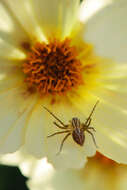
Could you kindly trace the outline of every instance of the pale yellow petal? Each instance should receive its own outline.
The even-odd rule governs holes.
[[[32,96],[29,95],[24,88],[23,89],[21,85],[19,87],[11,89],[11,90],[4,92],[0,94],[0,108],[1,106],[0,115],[0,127],[1,125],[0,132],[0,153],[4,153],[16,151],[24,142],[24,136],[26,128],[25,127],[25,123],[28,117],[30,111],[34,104],[36,100],[36,97]]]
[[[44,132],[44,130],[46,126],[44,126],[44,121],[45,119],[43,115],[43,108],[41,104],[40,104],[40,108],[36,108],[39,106],[39,103],[36,104],[38,105],[35,105],[29,118],[29,120],[27,124],[27,128],[26,132],[25,143],[26,148],[28,151],[30,153],[38,157],[46,156],[45,155],[45,151],[46,143],[45,141],[46,137],[44,137],[45,130]],[[48,125],[47,129],[49,127]]]
[[[95,116],[93,120],[93,124],[94,122],[94,121],[100,124],[99,125],[99,126],[106,125],[106,129],[113,130],[114,130],[114,134],[116,130],[116,134],[118,133],[122,135],[122,136],[126,135],[127,131],[126,122],[127,124],[127,112],[109,104],[107,102],[103,102],[101,99],[99,105],[98,103],[98,108],[96,109]],[[116,104],[117,106],[117,101]]]
[[[107,60],[106,63],[102,63],[102,70],[101,70],[102,72],[101,79],[105,80],[103,81],[108,80],[106,81],[110,80],[114,80],[115,82],[115,79],[118,80],[116,79],[121,80],[122,78],[122,80],[127,78],[127,65],[126,61],[125,63],[122,62],[116,63],[110,60]]]
[[[72,189],[75,190],[79,189],[80,190],[89,190],[87,189],[86,188],[86,184],[84,181],[84,179],[80,170],[68,170],[62,171],[64,170],[58,171],[56,171],[47,164],[45,162],[45,167],[46,169],[44,171],[39,169],[42,165],[43,166],[42,164],[38,164],[38,166],[35,171],[35,174],[37,175],[33,175],[31,179],[27,182],[28,187],[32,190],[38,190],[42,189],[49,190],[68,190]]]
[[[24,29],[28,34],[31,39],[34,40],[36,39],[40,41],[45,40],[45,38],[41,29],[35,17],[33,10],[31,6],[31,1],[29,0],[10,0],[12,1],[8,0],[4,0],[4,2],[9,9],[11,9],[12,12],[15,16]]]
[[[114,160],[120,163],[127,163],[127,158],[126,160],[127,154],[127,143],[126,139],[127,133],[127,112],[122,111],[109,104],[101,102],[100,103],[96,111],[95,116],[93,120],[93,125],[95,125],[96,129],[96,137],[97,143],[99,147],[99,151]]]
[[[0,61],[0,93],[11,88],[13,88],[21,84],[22,82],[23,84],[24,79],[23,72],[22,74],[21,67],[21,63],[17,61],[14,61],[2,59]]]
[[[117,0],[119,1],[114,1],[111,5],[106,7],[100,11],[90,19],[87,23],[84,28],[84,39],[92,43],[95,47],[96,53],[101,56],[111,58],[117,61],[127,61],[127,56],[126,52],[127,46],[127,37],[126,39],[127,29],[126,19],[127,15],[127,1],[125,0]]]
[[[27,131],[26,139],[26,143],[27,151],[31,153],[37,157],[47,156],[49,162],[53,163],[55,167],[62,168],[74,168],[72,167],[78,168],[83,167],[86,161],[86,157],[88,156],[92,156],[95,154],[96,148],[92,140],[91,136],[89,136],[86,132],[86,139],[83,147],[81,147],[75,143],[71,136],[67,139],[63,147],[63,149],[60,155],[55,155],[58,153],[62,140],[66,134],[57,135],[51,138],[47,138],[47,136],[61,130],[54,126],[53,122],[55,119],[45,110],[44,110],[43,106],[45,106],[52,111],[58,115],[56,116],[60,118],[66,123],[68,123],[72,118],[73,117],[84,118],[84,116],[79,113],[77,109],[76,111],[72,106],[72,110],[65,102],[64,106],[60,104],[56,106],[55,104],[52,106],[45,101],[43,100],[36,106],[35,106],[32,114],[29,121]]]
[[[17,150],[23,145],[24,141],[25,125],[25,123],[29,114],[30,110],[32,106],[31,106],[29,107],[28,107],[26,111],[23,111],[25,112],[21,114],[9,129],[6,133],[4,131],[4,135],[1,137],[0,148],[0,153],[4,153],[13,152]],[[1,126],[1,127],[5,127],[2,123]]]
[[[127,91],[127,78],[126,78],[122,77],[124,78],[120,78],[116,79],[118,78],[114,79],[107,79],[103,80],[103,85],[104,83],[105,88],[110,89],[116,91],[116,93],[119,92],[126,93]]]
[[[19,150],[13,153],[5,154],[4,155],[0,155],[0,163],[5,165],[18,166],[20,169],[23,175],[28,177],[33,176],[36,171],[38,164],[40,165],[42,163],[45,163],[42,159],[40,160],[37,159],[29,154],[26,154],[25,149],[24,151],[24,146],[22,146]],[[44,164],[43,165],[43,166],[44,167]],[[45,169],[43,168],[43,170]]]
[[[16,48],[12,45],[7,42],[1,38],[0,39],[0,57],[2,58],[11,59],[15,60],[13,59],[22,60],[26,57],[24,53],[18,49]]]
[[[19,151],[14,152],[16,153],[11,153],[3,155],[0,155],[0,163],[6,165],[16,166],[19,165],[20,161],[21,163],[23,159],[23,156],[21,152]]]
[[[31,0],[33,5],[33,9],[34,9],[38,19],[41,25],[44,30],[46,35],[48,35],[48,37],[52,37],[50,35],[58,34],[58,36],[62,36],[63,37],[68,36],[71,32],[73,27],[77,20],[77,15],[80,1],[78,0],[52,0],[54,1],[48,0]]]
[[[93,17],[95,13],[99,11],[101,10],[99,9],[101,9],[108,4],[109,4],[113,1],[111,0],[83,0],[81,4],[79,15],[79,18],[81,22],[86,22],[92,15]]]
[[[123,93],[125,92],[117,91],[113,90],[113,89],[104,88],[99,91],[91,92],[93,94],[97,97],[98,100],[103,101],[106,103],[111,105],[124,111],[125,110],[126,112],[127,108],[127,92]],[[127,80],[126,81],[125,87],[122,88],[126,88]],[[116,85],[117,87],[117,84]]]
[[[89,160],[86,166],[86,167],[81,170],[73,170],[69,169],[64,171],[56,171],[52,168],[46,163],[45,162],[45,167],[43,166],[44,164],[38,164],[38,165],[32,176],[27,182],[28,187],[32,190],[38,190],[42,189],[47,190],[71,190],[69,189],[78,190],[76,189],[83,190],[95,190],[93,189],[100,190],[113,190],[111,189],[120,190],[126,190],[127,188],[127,169],[126,165],[121,165],[117,164],[101,155],[101,157],[94,157],[93,159]],[[44,171],[40,168],[44,167]]]
[[[48,179],[54,174],[55,170],[54,170],[52,165],[48,163],[46,159],[36,160],[38,159],[34,160],[33,161],[32,163],[30,159],[29,161],[31,162],[31,166],[29,166],[29,163],[25,161],[26,166],[27,170],[27,174],[29,175],[26,175],[26,176],[34,178],[35,178],[39,179],[36,181],[38,181],[37,183],[42,181],[45,182],[46,182],[46,179]],[[22,167],[22,168],[20,167],[22,172],[24,173],[22,174],[26,173],[25,170],[26,169]],[[32,167],[33,164],[33,169]],[[42,169],[43,167],[43,171]],[[31,168],[31,172],[30,170]]]
[[[110,125],[108,129],[107,130],[107,126],[104,124],[99,126],[99,123],[97,127],[99,128],[96,134],[96,138],[98,145],[98,151],[105,155],[105,156],[110,158],[115,161],[119,163],[126,164],[127,164],[127,146],[126,140],[127,132],[126,133],[122,135],[121,132],[117,133],[116,130],[110,130]]]
[[[76,107],[84,113],[88,118],[88,107],[91,111],[97,100],[99,100],[99,102],[93,114],[92,119],[91,126],[95,128],[96,130],[96,137],[95,135],[96,142],[99,148],[98,151],[102,152],[100,153],[105,153],[105,156],[110,156],[110,158],[116,161],[123,163],[127,163],[126,154],[127,156],[127,142],[126,138],[127,134],[127,104],[126,97],[127,97],[126,93],[117,92],[113,94],[113,92],[112,91],[112,95],[107,93],[111,93],[111,91],[105,91],[102,89],[100,89],[100,92],[96,92],[95,94],[89,93],[85,96],[83,96],[82,92],[81,95],[80,100],[73,99],[73,101]],[[90,104],[93,103],[93,106]],[[89,101],[87,101],[88,99],[89,97]]]
[[[0,37],[4,40],[12,45],[20,47],[23,42],[25,42],[29,40],[29,39],[26,33],[15,17],[11,12],[10,9],[8,9],[3,0],[2,2],[1,0],[0,5]]]

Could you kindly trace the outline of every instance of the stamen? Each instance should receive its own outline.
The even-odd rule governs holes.
[[[82,84],[83,84],[83,80],[82,75],[83,68],[81,63],[79,59],[77,58],[78,54],[78,53],[75,47],[71,45],[71,40],[67,38],[63,41],[56,40],[56,39],[47,44],[45,43],[36,43],[32,48],[28,56],[26,61],[23,65],[23,72],[24,72],[26,76],[25,81],[28,85],[29,87],[33,87],[37,90],[38,90],[41,95],[44,94],[61,94],[65,93]]]

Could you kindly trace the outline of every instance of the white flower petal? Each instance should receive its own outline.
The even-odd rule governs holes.
[[[77,12],[78,10],[80,1],[78,0],[52,0],[54,1],[48,0],[32,0],[33,7],[36,13],[38,19],[45,32],[46,35],[54,35],[54,32],[55,34],[57,29],[59,33],[58,35],[62,36],[63,37],[69,35],[72,29],[72,28],[76,21]]]
[[[106,102],[99,101],[101,102],[98,104],[98,108],[96,109],[95,116],[93,120],[93,124],[95,119],[95,123],[99,123],[99,126],[103,126],[103,124],[106,125],[106,130],[113,130],[117,132],[115,133],[118,133],[124,136],[125,135],[126,135],[127,130],[126,126],[127,120],[127,113],[118,108],[115,107],[110,104],[109,104]],[[100,131],[100,128],[99,129]]]
[[[117,108],[119,108],[122,110],[127,110],[127,106],[126,102],[127,96],[127,64],[116,64],[116,68],[115,66],[111,73],[111,71],[106,70],[107,74],[107,76],[105,72],[103,75],[101,79],[103,80],[101,82],[102,84],[100,89],[93,89],[89,92],[92,94],[99,100],[101,100],[108,103]]]
[[[127,47],[127,36],[126,38],[127,30],[126,18],[127,16],[127,1],[125,0],[121,0],[117,1],[113,1],[115,2],[109,6],[106,7],[99,12],[90,19],[87,23],[84,28],[84,39],[90,42],[95,45],[95,49],[97,54],[101,56],[111,58],[117,61],[127,61],[127,55],[126,51]]]
[[[88,156],[92,156],[95,154],[96,148],[91,137],[87,133],[85,134],[86,138],[85,142],[83,147],[81,147],[75,143],[71,135],[65,142],[62,151],[59,155],[55,155],[58,153],[62,140],[66,134],[63,134],[57,135],[51,138],[47,138],[47,136],[54,133],[60,130],[52,124],[55,119],[41,106],[45,104],[43,102],[47,103],[45,102],[47,101],[42,101],[42,103],[38,103],[37,107],[35,107],[33,112],[30,118],[28,125],[26,139],[26,143],[27,151],[31,153],[37,157],[47,156],[49,162],[53,163],[55,167],[62,168],[74,168],[72,167],[78,168],[83,167],[83,166],[86,161],[86,157]],[[46,107],[55,113],[57,112],[59,114],[58,117],[62,119],[60,120],[67,121],[64,123],[68,123],[69,120],[76,116],[76,117],[81,118],[81,115],[78,111],[73,111],[76,109],[72,108],[72,111],[68,108],[67,104],[64,108],[60,103],[59,106],[52,106],[48,104],[47,105]],[[82,118],[84,118],[83,114]]]
[[[63,138],[65,135],[64,136],[54,139],[52,138],[50,141],[51,144],[49,144],[49,153],[47,153],[48,160],[51,164],[52,163],[55,168],[65,169],[70,168],[76,168],[78,169],[84,167],[87,161],[86,157],[88,156],[92,156],[95,154],[95,147],[93,147],[93,145],[96,146],[93,143],[92,139],[86,135],[86,139],[84,145],[84,147],[79,148],[77,144],[77,147],[75,144],[77,143],[70,141],[74,141],[72,139],[68,139],[65,143],[63,147],[63,148],[62,152],[58,155],[55,154],[59,151],[60,143],[61,143]],[[72,143],[72,145],[67,143],[69,142],[68,141]],[[53,146],[54,148],[56,144],[56,149],[55,147],[53,152]],[[89,148],[90,150],[90,155],[89,154]],[[92,148],[93,152],[91,151]],[[71,136],[70,138],[72,138]],[[59,139],[59,143],[58,141]],[[91,144],[91,148],[90,146]],[[92,152],[92,155],[91,153]]]
[[[17,21],[13,14],[11,14],[11,12],[3,2],[2,0],[0,3],[0,37],[4,40],[12,45],[17,46],[19,47],[22,43],[28,41],[28,37],[26,33],[23,29],[22,27]]]
[[[18,118],[14,123],[11,127],[10,125],[10,127],[6,133],[4,131],[4,135],[1,137],[0,148],[0,153],[5,153],[12,152],[16,151],[19,147],[23,145],[24,142],[23,141],[25,130],[25,123],[29,114],[31,107],[27,108],[27,111],[26,111],[19,117]],[[3,125],[0,127],[4,127]]]
[[[52,168],[46,163],[45,162],[45,167],[46,169],[44,171],[41,169],[43,165],[39,163],[35,171],[36,175],[32,175],[32,176],[27,182],[28,187],[32,190],[38,190],[42,189],[47,190],[71,190],[69,189],[78,190],[76,189],[83,190],[91,190],[95,189],[100,190],[113,190],[111,189],[120,190],[126,190],[127,188],[127,169],[126,165],[123,165],[117,164],[111,160],[101,155],[96,154],[98,155],[88,161],[86,167],[81,170],[75,170],[70,169],[63,171],[56,171]]]
[[[42,159],[38,160],[40,159],[34,159],[36,158],[31,156],[30,158],[30,154],[28,157],[27,153],[25,156],[24,154],[24,160],[23,158],[21,163],[20,161],[19,167],[21,171],[23,174],[24,175],[28,177],[30,177],[34,176],[38,177],[38,180],[42,180],[45,178],[41,179],[39,175],[41,173],[45,173],[45,174],[47,173],[47,169],[50,169],[51,172],[53,170],[53,166],[52,168],[51,164],[47,163],[46,158]],[[42,169],[43,167],[43,171]]]
[[[111,80],[109,81],[115,80],[113,81],[118,80],[122,80],[120,79],[124,80],[125,79],[126,81],[127,75],[127,64],[125,63],[120,63],[119,61],[119,64],[115,64],[110,61],[108,62],[104,65],[104,63],[102,67],[106,68],[105,69],[101,77],[101,79],[102,77],[104,81],[107,80],[105,81]],[[115,65],[112,65],[113,64]]]
[[[99,102],[93,114],[92,119],[91,126],[95,128],[96,130],[95,136],[96,142],[99,148],[98,150],[102,153],[105,153],[105,156],[110,156],[110,158],[118,162],[125,163],[127,163],[126,155],[127,153],[127,143],[126,139],[127,133],[127,114],[126,107],[127,109],[126,98],[126,93],[116,92],[113,93],[115,94],[110,95],[107,93],[112,92],[107,90],[101,89],[100,92],[95,92],[95,94],[90,94],[90,93],[86,95],[92,100],[89,102],[85,103],[87,97],[81,97],[81,99],[76,101],[75,99],[75,106],[80,110],[86,115],[88,116],[88,106],[90,111],[94,107],[90,104],[93,102],[93,106],[95,104],[98,99],[100,101]],[[84,101],[84,105],[80,103]],[[120,157],[119,155],[118,157],[119,153],[120,152]],[[104,139],[103,141],[103,137],[104,135]],[[122,153],[123,156],[121,156]]]
[[[36,39],[40,41],[45,40],[45,38],[41,29],[39,25],[38,24],[33,11],[31,5],[31,1],[29,0],[25,1],[27,0],[10,0],[12,1],[8,0],[4,0],[6,1],[4,3],[9,7],[20,23],[24,29],[28,34],[31,39],[34,40]]]
[[[2,93],[0,93],[0,108],[1,106],[0,115],[0,122],[1,120],[0,126],[1,124],[0,133],[0,153],[6,153],[16,151],[19,146],[24,143],[24,134],[26,129],[25,128],[25,123],[28,118],[29,113],[36,100],[34,96],[30,97],[26,92],[25,89],[21,86],[19,87],[18,87]]]
[[[22,162],[24,158],[22,154],[22,152],[18,151],[14,152],[16,153],[4,154],[6,155],[0,155],[0,163],[6,165],[17,166],[21,163],[19,162]]]
[[[98,11],[108,4],[112,2],[112,0],[86,0],[82,1],[79,14],[79,18],[81,22],[85,22]]]
[[[56,171],[52,168],[47,165],[44,167],[47,167],[45,172],[39,172],[36,167],[36,172],[38,175],[32,177],[27,183],[28,187],[32,190],[38,190],[42,189],[47,190],[68,190],[72,189],[75,190],[79,189],[80,190],[84,190],[84,189],[88,190],[86,187],[86,181],[84,182],[83,172],[82,172],[79,170],[75,171],[75,170]],[[40,168],[42,164],[41,163],[38,167],[39,170],[39,166]]]
[[[29,122],[27,123],[28,127],[27,125],[26,137],[25,141],[26,147],[29,153],[30,152],[32,154],[36,155],[38,157],[44,156],[45,155],[45,151],[46,143],[44,137],[43,139],[44,132],[44,130],[43,132],[45,125],[44,127],[44,122],[45,118],[44,118],[42,110],[43,110],[43,108],[40,104],[40,109],[37,109],[37,107],[39,104],[38,102],[33,109],[29,119]]]
[[[104,84],[107,89],[110,89],[116,91],[116,94],[118,92],[127,93],[127,87],[126,89],[127,85],[127,78],[123,78],[125,77],[121,78],[123,77],[116,79],[108,79],[103,81]]]
[[[127,146],[126,139],[127,131],[124,137],[121,136],[123,135],[116,134],[116,131],[110,130],[108,128],[108,131],[103,129],[107,128],[106,127],[104,123],[102,127],[102,124],[100,127],[98,124],[99,128],[99,129],[96,135],[96,137],[98,145],[98,151],[105,155],[105,156],[110,158],[115,161],[119,163],[126,164],[127,164]]]
[[[97,109],[96,108],[95,116],[93,119],[93,126],[95,126],[96,130],[96,138],[99,148],[98,150],[102,153],[114,160],[121,163],[127,163],[127,158],[126,160],[127,152],[127,142],[126,138],[127,134],[127,112],[125,112],[115,108],[115,107],[110,105],[110,104],[100,102]]]
[[[0,62],[0,93],[5,90],[12,88],[13,88],[19,85],[23,82],[24,78],[23,77],[23,73],[21,71],[21,65],[20,67],[21,63],[17,61],[16,61],[1,59]]]
[[[39,160],[29,154],[26,154],[26,153],[23,146],[19,149],[19,150],[14,153],[6,154],[4,155],[0,155],[0,163],[6,165],[17,166],[19,167],[21,171],[24,176],[30,177],[34,175],[35,175],[35,171],[37,173],[36,169],[37,170],[38,170],[37,168],[39,164],[39,167],[42,163],[43,167],[43,172],[44,170],[44,168],[46,163],[45,159],[43,159]]]
[[[16,48],[12,45],[8,43],[1,38],[0,39],[0,56],[1,58],[14,59],[21,60],[25,58],[26,57],[24,53]]]

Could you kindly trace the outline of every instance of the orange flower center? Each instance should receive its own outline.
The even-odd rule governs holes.
[[[70,39],[65,39],[64,41],[60,41],[56,39],[47,44],[45,43],[37,43],[32,47],[27,59],[23,65],[23,71],[26,75],[25,82],[27,82],[28,86],[34,88],[42,94],[57,94],[62,94],[67,92],[73,88],[74,88],[82,84],[83,84],[82,71],[83,70],[82,65],[80,61],[77,57],[78,53],[75,47],[70,45]]]

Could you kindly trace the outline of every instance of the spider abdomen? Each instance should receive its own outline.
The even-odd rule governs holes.
[[[72,133],[73,140],[78,144],[81,146],[83,146],[85,140],[85,136],[83,131],[77,128],[76,128]]]

